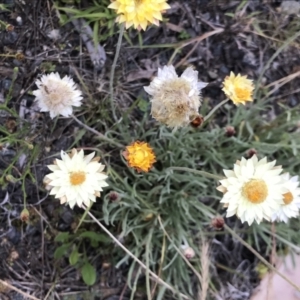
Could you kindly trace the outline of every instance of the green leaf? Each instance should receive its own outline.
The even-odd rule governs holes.
[[[109,243],[111,242],[110,238],[103,234],[96,233],[92,231],[86,231],[82,233],[81,232],[80,237],[88,238],[92,241],[107,243]]]
[[[149,105],[149,101],[146,100],[142,98],[140,98],[138,103],[137,105],[142,112],[147,112]]]
[[[74,266],[78,261],[79,259],[79,255],[77,247],[75,247],[72,252],[69,258],[69,261],[70,265]]]
[[[67,232],[61,232],[55,237],[55,241],[58,242],[63,242],[67,241],[69,237],[69,233]]]
[[[65,244],[64,244],[57,248],[56,249],[54,253],[54,257],[55,259],[59,259],[65,255],[71,244],[69,243]]]
[[[87,285],[93,285],[95,283],[96,279],[96,271],[94,267],[88,262],[86,262],[82,268],[81,270],[81,274],[84,281]]]

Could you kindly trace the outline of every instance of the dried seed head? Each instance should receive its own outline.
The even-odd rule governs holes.
[[[165,66],[161,69],[158,70],[158,75],[153,80],[150,85],[144,88],[147,93],[151,95],[151,101],[152,105],[151,109],[151,113],[154,118],[160,122],[170,127],[183,127],[189,125],[192,120],[198,115],[198,111],[201,103],[200,90],[206,86],[207,84],[203,82],[198,82],[198,72],[189,67],[184,71],[180,77],[176,74],[174,66]]]
[[[154,214],[152,213],[147,213],[143,215],[143,220],[146,221],[150,221],[154,216]]]
[[[20,49],[18,52],[17,50],[16,56],[15,54],[16,59],[20,61],[24,60],[25,57],[22,51]]]

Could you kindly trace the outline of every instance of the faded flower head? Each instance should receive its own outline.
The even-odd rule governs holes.
[[[281,175],[282,180],[285,188],[286,189],[283,195],[283,200],[284,204],[282,204],[279,208],[273,215],[272,220],[285,221],[283,222],[287,223],[288,219],[294,217],[298,217],[299,213],[300,203],[300,190],[299,185],[298,176],[291,177],[289,173],[286,173]]]
[[[158,74],[151,83],[150,86],[144,87],[145,91],[152,96],[151,100],[152,104],[151,113],[154,118],[160,122],[170,127],[180,127],[189,125],[198,115],[198,111],[201,103],[200,90],[208,84],[203,82],[198,82],[198,72],[189,67],[184,71],[180,77],[176,74],[174,66],[165,66],[161,69],[158,69]]]
[[[229,98],[233,101],[235,105],[244,104],[248,101],[252,102],[253,100],[252,95],[254,88],[252,81],[252,80],[247,79],[247,76],[241,76],[239,73],[237,76],[232,72],[231,71],[230,76],[226,76],[226,77],[223,82],[223,89],[222,89],[228,98]]]
[[[95,152],[85,156],[83,150],[78,151],[74,148],[69,155],[61,150],[61,156],[62,160],[58,159],[55,160],[53,165],[48,165],[48,168],[53,172],[45,176],[44,181],[47,189],[51,190],[50,194],[55,196],[55,198],[59,198],[61,204],[66,203],[72,208],[77,204],[80,207],[84,206],[89,207],[90,203],[96,201],[96,196],[99,197],[103,187],[109,186],[105,181],[108,176],[103,173],[105,166],[99,163],[100,157],[94,157]]]
[[[221,201],[227,209],[227,213],[226,217],[230,217],[236,214],[240,218],[242,222],[247,222],[250,226],[255,219],[258,224],[264,219],[270,221],[273,215],[280,207],[283,203],[283,195],[286,190],[282,184],[282,180],[279,174],[282,172],[281,166],[275,167],[276,160],[268,163],[266,157],[258,161],[257,157],[255,154],[249,159],[242,158],[242,160],[236,162],[233,170],[223,170],[226,177],[225,179],[220,180],[221,185],[217,189],[224,194]]]
[[[148,145],[148,143],[136,141],[137,142],[134,142],[130,145],[126,147],[126,151],[123,152],[123,155],[127,161],[129,166],[136,169],[139,173],[141,171],[148,172],[152,166],[155,161],[156,163],[155,155],[152,148]]]
[[[75,84],[73,80],[68,76],[66,76],[61,79],[59,73],[51,73],[48,75],[43,75],[40,80],[36,80],[37,90],[33,91],[33,93],[36,97],[35,101],[37,101],[39,107],[42,112],[49,112],[51,119],[58,115],[61,115],[67,117],[72,114],[72,105],[77,107],[81,106],[82,97],[82,93],[77,89]]]
[[[126,29],[132,26],[136,29],[140,30],[141,29],[145,30],[149,24],[154,24],[158,26],[160,21],[162,20],[162,12],[165,10],[170,8],[166,0],[115,0],[107,7],[117,10],[118,17],[117,20],[120,24],[121,23],[125,22]]]

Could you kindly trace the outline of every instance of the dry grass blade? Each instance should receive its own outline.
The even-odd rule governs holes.
[[[200,295],[199,296],[198,300],[204,300],[207,298],[207,294],[209,285],[209,264],[210,260],[209,253],[209,243],[206,241],[204,241],[201,248],[201,262],[202,272],[201,289],[199,292]]]
[[[0,284],[1,284],[6,287],[15,291],[27,298],[30,299],[37,300],[41,300],[24,292],[10,284],[0,279]]]
[[[266,94],[265,98],[267,98],[279,89],[284,85],[291,81],[300,76],[300,71],[298,71],[294,73],[282,78],[267,85],[266,88],[268,88],[272,86],[274,86],[274,88]]]

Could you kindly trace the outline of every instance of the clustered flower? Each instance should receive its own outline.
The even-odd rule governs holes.
[[[221,185],[216,188],[224,194],[221,202],[227,210],[227,218],[236,215],[243,222],[247,222],[250,226],[254,220],[259,224],[264,218],[268,221],[273,221],[277,220],[287,222],[288,218],[295,217],[299,215],[300,201],[300,193],[298,177],[292,177],[287,173],[280,175],[283,170],[281,166],[275,166],[276,161],[268,162],[266,157],[258,161],[257,155],[254,155],[248,159],[243,158],[235,163],[233,170],[223,170],[226,177],[225,179],[220,180]]]

